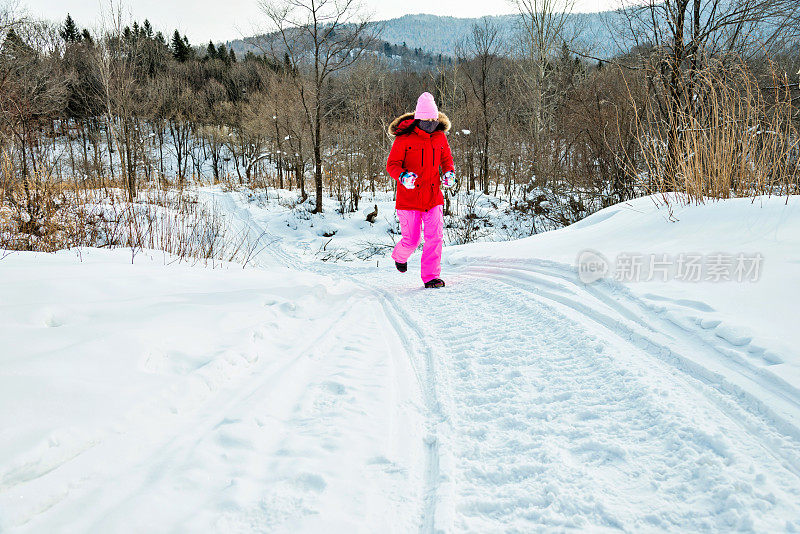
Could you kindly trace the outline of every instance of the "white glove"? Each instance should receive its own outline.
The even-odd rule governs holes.
[[[449,171],[443,174],[441,183],[443,188],[449,189],[455,186],[457,181],[455,175],[454,171]]]
[[[415,183],[417,176],[414,172],[406,171],[401,174],[399,178],[400,182],[405,188],[410,189],[415,189]]]

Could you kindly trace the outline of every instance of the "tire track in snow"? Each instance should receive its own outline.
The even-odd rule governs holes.
[[[556,293],[567,293],[570,297],[584,298],[589,295],[624,318],[643,327],[653,333],[669,332],[675,340],[690,335],[694,344],[704,346],[717,353],[727,364],[734,351],[740,350],[751,342],[748,338],[743,342],[723,336],[715,335],[712,343],[702,335],[709,328],[701,328],[662,317],[643,301],[623,286],[607,280],[592,284],[583,284],[577,278],[574,268],[553,262],[533,260],[525,263],[500,261],[474,266],[483,273],[498,274],[499,269],[527,287],[557,289]],[[729,367],[763,389],[766,394],[777,389],[784,401],[792,405],[795,413],[785,423],[795,427],[789,431],[800,440],[800,387],[764,370],[751,365],[740,357],[730,362]],[[570,306],[591,318],[596,312],[573,299]],[[556,278],[567,284],[548,282],[547,278]],[[711,328],[717,328],[715,323]]]
[[[381,276],[377,283],[368,284],[370,292],[378,298],[387,320],[404,347],[414,347],[407,358],[415,373],[423,398],[426,411],[425,463],[424,470],[425,486],[423,490],[424,498],[422,514],[420,521],[420,531],[426,533],[451,531],[449,524],[451,513],[444,509],[442,479],[448,476],[443,472],[441,446],[442,437],[447,433],[448,422],[441,405],[437,388],[436,373],[433,353],[420,328],[391,294],[379,286],[387,279]],[[370,268],[348,269],[336,264],[304,263],[295,255],[286,251],[281,244],[285,238],[271,233],[253,218],[247,205],[241,207],[227,195],[212,195],[216,199],[221,198],[227,210],[243,223],[251,234],[263,236],[271,241],[271,245],[262,251],[262,255],[270,256],[287,267],[321,275],[347,279],[359,285],[364,285],[364,277],[374,277],[375,271]],[[411,336],[406,335],[406,331],[411,332]]]
[[[795,414],[800,412],[800,400],[793,394],[794,388],[784,383],[784,387],[775,388],[770,376],[764,379],[764,374],[730,358],[730,352],[720,353],[714,345],[706,342],[699,333],[673,323],[648,311],[646,305],[631,295],[615,293],[624,304],[595,285],[586,286],[582,295],[583,284],[577,281],[574,273],[567,270],[538,264],[509,267],[504,263],[497,266],[472,266],[463,271],[477,273],[568,308],[625,340],[643,348],[647,354],[669,363],[704,385],[695,387],[752,435],[759,438],[766,449],[796,475],[800,477],[800,448],[797,443],[800,433]],[[760,387],[758,394],[776,399],[788,406],[790,418],[778,413],[747,388],[748,382]],[[620,317],[614,317],[586,304],[586,293],[619,313]],[[713,368],[707,367],[686,355],[691,350],[692,355],[702,354],[723,362]],[[578,290],[573,290],[521,272],[531,272],[564,280]],[[745,381],[733,382],[721,373],[727,368],[733,368]],[[626,305],[644,311],[633,326],[625,319],[632,313]],[[736,414],[733,405],[743,413]]]
[[[188,388],[184,395],[192,404],[200,402],[200,406],[190,410],[184,415],[181,410],[173,412],[171,406],[183,404],[183,397],[170,398],[167,404],[142,405],[144,411],[131,418],[126,414],[118,426],[97,438],[91,446],[55,467],[19,484],[46,482],[47,474],[56,470],[64,471],[61,476],[68,477],[67,489],[48,501],[46,507],[32,502],[34,512],[22,513],[14,519],[14,527],[27,527],[46,511],[69,498],[73,504],[83,501],[90,512],[79,519],[86,524],[78,531],[103,531],[91,525],[103,520],[136,496],[146,494],[149,488],[160,479],[170,466],[176,465],[210,436],[236,407],[248,403],[258,392],[286,382],[285,377],[297,372],[298,367],[310,365],[309,354],[314,347],[333,334],[341,321],[354,307],[354,297],[335,304],[337,313],[313,332],[311,339],[298,347],[274,369],[264,374],[264,362],[254,361],[243,376],[233,377],[239,381],[227,380],[212,384],[205,382],[202,372],[210,365],[201,366],[186,376],[186,380],[203,380],[207,386],[202,399],[196,399],[194,390]],[[111,470],[96,461],[96,457],[119,456],[119,450],[126,453]],[[128,436],[149,436],[145,442],[131,441]],[[175,420],[168,427],[162,421],[167,414]],[[46,515],[46,521],[58,523],[57,516]],[[115,484],[97,482],[113,478]],[[2,488],[3,492],[10,490],[11,486]],[[91,479],[94,485],[84,485]],[[136,443],[136,451],[131,443]]]
[[[444,413],[439,397],[434,356],[422,330],[416,323],[398,304],[397,300],[387,291],[374,287],[374,293],[378,296],[387,319],[393,327],[395,335],[400,339],[404,347],[413,348],[409,358],[422,392],[427,413],[427,424],[425,442],[426,461],[425,466],[425,498],[420,528],[421,533],[447,532],[449,525],[443,524],[446,520],[442,518],[443,514],[438,514],[437,524],[437,511],[442,505],[440,493],[440,483],[442,476],[440,443],[444,428],[449,422]],[[414,355],[422,356],[421,361],[415,360]],[[412,337],[406,335],[406,331],[411,332]]]

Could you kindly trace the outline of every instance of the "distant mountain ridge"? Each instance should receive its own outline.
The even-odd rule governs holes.
[[[422,14],[415,14],[378,22],[382,27],[378,37],[392,44],[405,44],[410,48],[420,48],[431,53],[453,56],[458,43],[470,34],[473,25],[485,18],[493,21],[498,27],[503,38],[507,41],[512,41],[517,33],[520,21],[519,15],[503,15],[478,18],[463,18]],[[578,39],[583,48],[587,48],[596,54],[604,56],[616,53],[618,48],[610,28],[615,12],[601,12],[599,13],[577,13],[568,15],[567,29],[568,33],[581,35]]]
[[[411,51],[419,49],[428,55],[437,56],[454,57],[458,43],[469,36],[475,23],[487,18],[492,20],[499,28],[501,37],[511,46],[518,32],[520,17],[516,15],[503,15],[478,18],[463,18],[423,14],[414,14],[388,20],[373,22],[378,27],[377,38],[389,44],[400,47],[404,44]],[[611,29],[616,12],[610,11],[597,13],[576,13],[568,16],[567,33],[571,35],[578,35],[577,42],[579,47],[601,57],[607,57],[621,51]],[[248,51],[259,53],[257,49],[245,40],[235,40],[226,43],[229,48],[233,48],[238,55],[242,55]]]

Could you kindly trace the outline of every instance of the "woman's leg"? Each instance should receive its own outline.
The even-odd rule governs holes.
[[[414,210],[396,210],[400,225],[402,236],[401,240],[395,246],[391,257],[397,262],[402,263],[406,263],[408,259],[418,247],[420,241],[421,225],[421,218],[420,216],[422,212]]]
[[[422,254],[421,271],[422,279],[424,283],[436,278],[439,278],[441,271],[442,239],[443,235],[443,206],[439,205],[425,212],[421,212],[423,227],[424,242]]]

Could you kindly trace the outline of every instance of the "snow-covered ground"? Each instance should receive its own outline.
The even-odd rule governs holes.
[[[359,260],[364,243],[391,245],[394,223],[389,199],[381,201],[376,224],[332,213],[322,216],[240,194],[205,188],[200,197],[227,213],[230,224],[270,243],[247,268],[208,269],[165,262],[162,255],[93,250],[46,255],[20,252],[0,260],[0,531],[19,532],[482,532],[555,530],[628,531],[800,531],[800,355],[796,320],[800,273],[800,199],[737,200],[675,209],[673,222],[647,198],[609,208],[569,228],[514,242],[484,243],[446,248],[442,291],[421,290],[418,255],[404,276],[393,270],[385,248]],[[652,281],[580,280],[575,261],[587,249],[617,268],[632,256],[655,254],[672,265]],[[678,282],[674,269],[679,255],[702,256],[704,277],[721,272],[716,255],[762,255],[757,281]],[[331,246],[341,254],[324,256]]]
[[[376,528],[387,524],[404,531],[416,526],[424,465],[423,422],[414,375],[396,339],[382,335],[392,329],[379,304],[349,281],[279,269],[265,271],[232,267],[225,271],[170,265],[138,255],[133,266],[126,251],[84,250],[53,255],[15,254],[2,261],[0,324],[0,518],[4,529],[41,532],[267,531],[296,524],[315,531],[326,525],[349,532],[364,520]]]
[[[198,197],[215,211],[227,214],[232,228],[231,234],[239,235],[243,231],[250,233],[250,241],[268,243],[268,236],[280,236],[303,261],[342,262],[365,262],[374,264],[387,257],[395,243],[400,239],[400,229],[395,214],[393,193],[378,192],[373,196],[365,193],[357,212],[341,214],[341,205],[335,200],[326,196],[323,202],[324,214],[313,214],[313,200],[299,204],[299,192],[273,189],[267,192],[248,189],[230,191],[217,186],[199,188]],[[480,193],[461,192],[452,197],[450,214],[445,216],[444,241],[446,246],[468,242],[503,241],[532,234],[530,218],[512,210],[507,200]],[[372,223],[366,220],[366,216],[378,209]],[[546,225],[547,221],[537,221],[538,229]],[[275,256],[266,254],[267,262]]]

